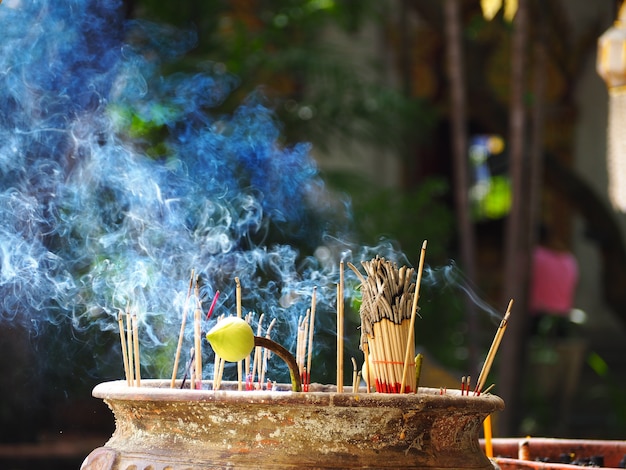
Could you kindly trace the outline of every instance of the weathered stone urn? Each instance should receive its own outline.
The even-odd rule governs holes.
[[[495,395],[464,396],[457,390],[449,390],[443,394],[437,389],[421,388],[413,394],[354,393],[347,386],[342,393],[336,393],[334,386],[312,385],[309,392],[293,392],[288,389],[269,391],[238,391],[230,384],[231,390],[194,390],[169,388],[169,381],[144,380],[140,388],[128,387],[125,381],[104,382],[94,389],[93,395],[104,400],[113,411],[116,421],[116,431],[104,446],[96,449],[85,459],[81,470],[176,470],[236,468],[247,469],[294,469],[298,468],[337,469],[363,468],[396,469],[494,469],[480,448],[479,439],[484,417],[504,407],[503,401]]]

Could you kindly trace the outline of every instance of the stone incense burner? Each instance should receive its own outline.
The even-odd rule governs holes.
[[[479,438],[484,417],[504,407],[503,401],[495,395],[464,396],[457,390],[449,390],[443,395],[439,389],[422,388],[415,394],[365,393],[365,388],[354,394],[348,386],[343,393],[336,393],[335,387],[312,384],[309,392],[292,392],[289,386],[274,391],[236,391],[236,384],[228,383],[219,391],[169,388],[169,381],[144,380],[141,387],[129,387],[125,381],[104,382],[94,389],[93,395],[104,400],[113,411],[116,421],[116,431],[105,445],[92,451],[82,465],[81,470],[176,470],[237,468],[242,469],[290,469],[301,468],[334,469],[366,468],[391,469],[494,469],[480,447]]]

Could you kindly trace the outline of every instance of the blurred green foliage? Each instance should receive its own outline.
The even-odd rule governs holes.
[[[400,168],[408,168],[402,161],[415,155],[414,146],[429,134],[437,112],[423,100],[408,96],[388,81],[386,66],[367,57],[353,58],[353,50],[327,40],[339,33],[354,45],[363,40],[364,28],[369,27],[382,32],[389,14],[384,2],[368,1],[301,0],[182,2],[174,4],[149,0],[136,2],[135,16],[187,28],[192,26],[198,35],[196,47],[170,70],[205,68],[235,74],[239,84],[226,100],[212,112],[230,112],[243,102],[249,94],[261,92],[273,108],[283,128],[282,138],[286,144],[302,141],[311,142],[318,152],[341,152],[337,159],[352,159],[350,145],[355,142],[380,152],[380,166],[388,165],[388,158],[400,159]],[[361,174],[329,171],[323,174],[330,191],[349,201],[349,210],[331,214],[318,224],[331,231],[335,229],[355,243],[373,246],[388,239],[416,265],[422,240],[428,240],[428,262],[430,266],[445,265],[454,242],[455,226],[447,181],[442,178],[425,179],[416,186],[404,188],[387,188]],[[464,359],[463,333],[465,326],[459,293],[453,289],[433,288],[427,284],[423,288],[424,318],[418,322],[418,331],[434,331],[438,334],[417,334],[417,341],[448,367],[460,367]],[[156,156],[163,152],[159,144],[160,126],[118,109],[118,115],[129,123],[128,132],[149,142],[147,152]],[[358,307],[347,312],[347,333],[359,327]],[[352,334],[346,346],[349,355],[358,355],[358,334]],[[305,255],[316,247],[300,246]],[[366,38],[371,42],[377,35],[370,31]],[[323,377],[333,382],[332,371]],[[369,43],[365,49],[379,46]],[[332,343],[333,338],[319,339]]]
[[[347,36],[354,45],[367,40],[366,50],[378,47],[375,33],[363,37],[362,33],[369,19],[378,28],[385,19],[388,8],[383,3],[370,0],[357,1],[304,0],[245,1],[241,0],[201,2],[186,0],[175,4],[150,0],[141,0],[136,3],[135,16],[175,25],[181,28],[193,28],[197,34],[197,45],[177,67],[195,68],[210,61],[212,67],[236,75],[239,85],[220,108],[226,111],[232,110],[249,94],[259,89],[271,99],[279,119],[284,125],[284,138],[291,142],[306,141],[326,150],[329,141],[361,141],[373,146],[396,150],[405,148],[408,139],[428,125],[431,112],[423,101],[408,97],[387,82],[386,66],[372,58],[354,57],[355,50],[324,39],[340,33]]]

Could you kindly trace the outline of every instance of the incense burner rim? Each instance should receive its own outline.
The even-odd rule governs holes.
[[[283,390],[270,390],[240,391],[235,388],[231,390],[209,390],[210,381],[206,381],[207,389],[198,390],[174,388],[170,388],[170,381],[159,379],[147,379],[141,381],[142,387],[131,387],[123,380],[104,382],[97,385],[93,390],[93,396],[105,400],[119,400],[137,402],[221,402],[255,404],[253,403],[303,405],[365,407],[395,407],[399,408],[427,406],[431,408],[446,408],[453,404],[461,409],[465,403],[468,410],[490,412],[504,409],[504,401],[496,395],[486,394],[475,396],[471,393],[463,396],[460,390],[449,389],[442,394],[440,389],[420,387],[417,393],[398,394],[384,393],[367,393],[364,387],[357,393],[353,393],[350,387],[344,387],[344,393],[337,393],[333,385],[311,384],[312,391],[304,392],[292,392],[286,384]],[[235,382],[222,382],[226,386],[236,386]]]

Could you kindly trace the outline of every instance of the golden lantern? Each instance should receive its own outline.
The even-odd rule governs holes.
[[[618,17],[613,26],[606,31],[598,40],[597,71],[607,84],[609,95],[609,110],[607,136],[607,167],[609,183],[609,197],[615,209],[626,212],[626,1],[619,10]]]

